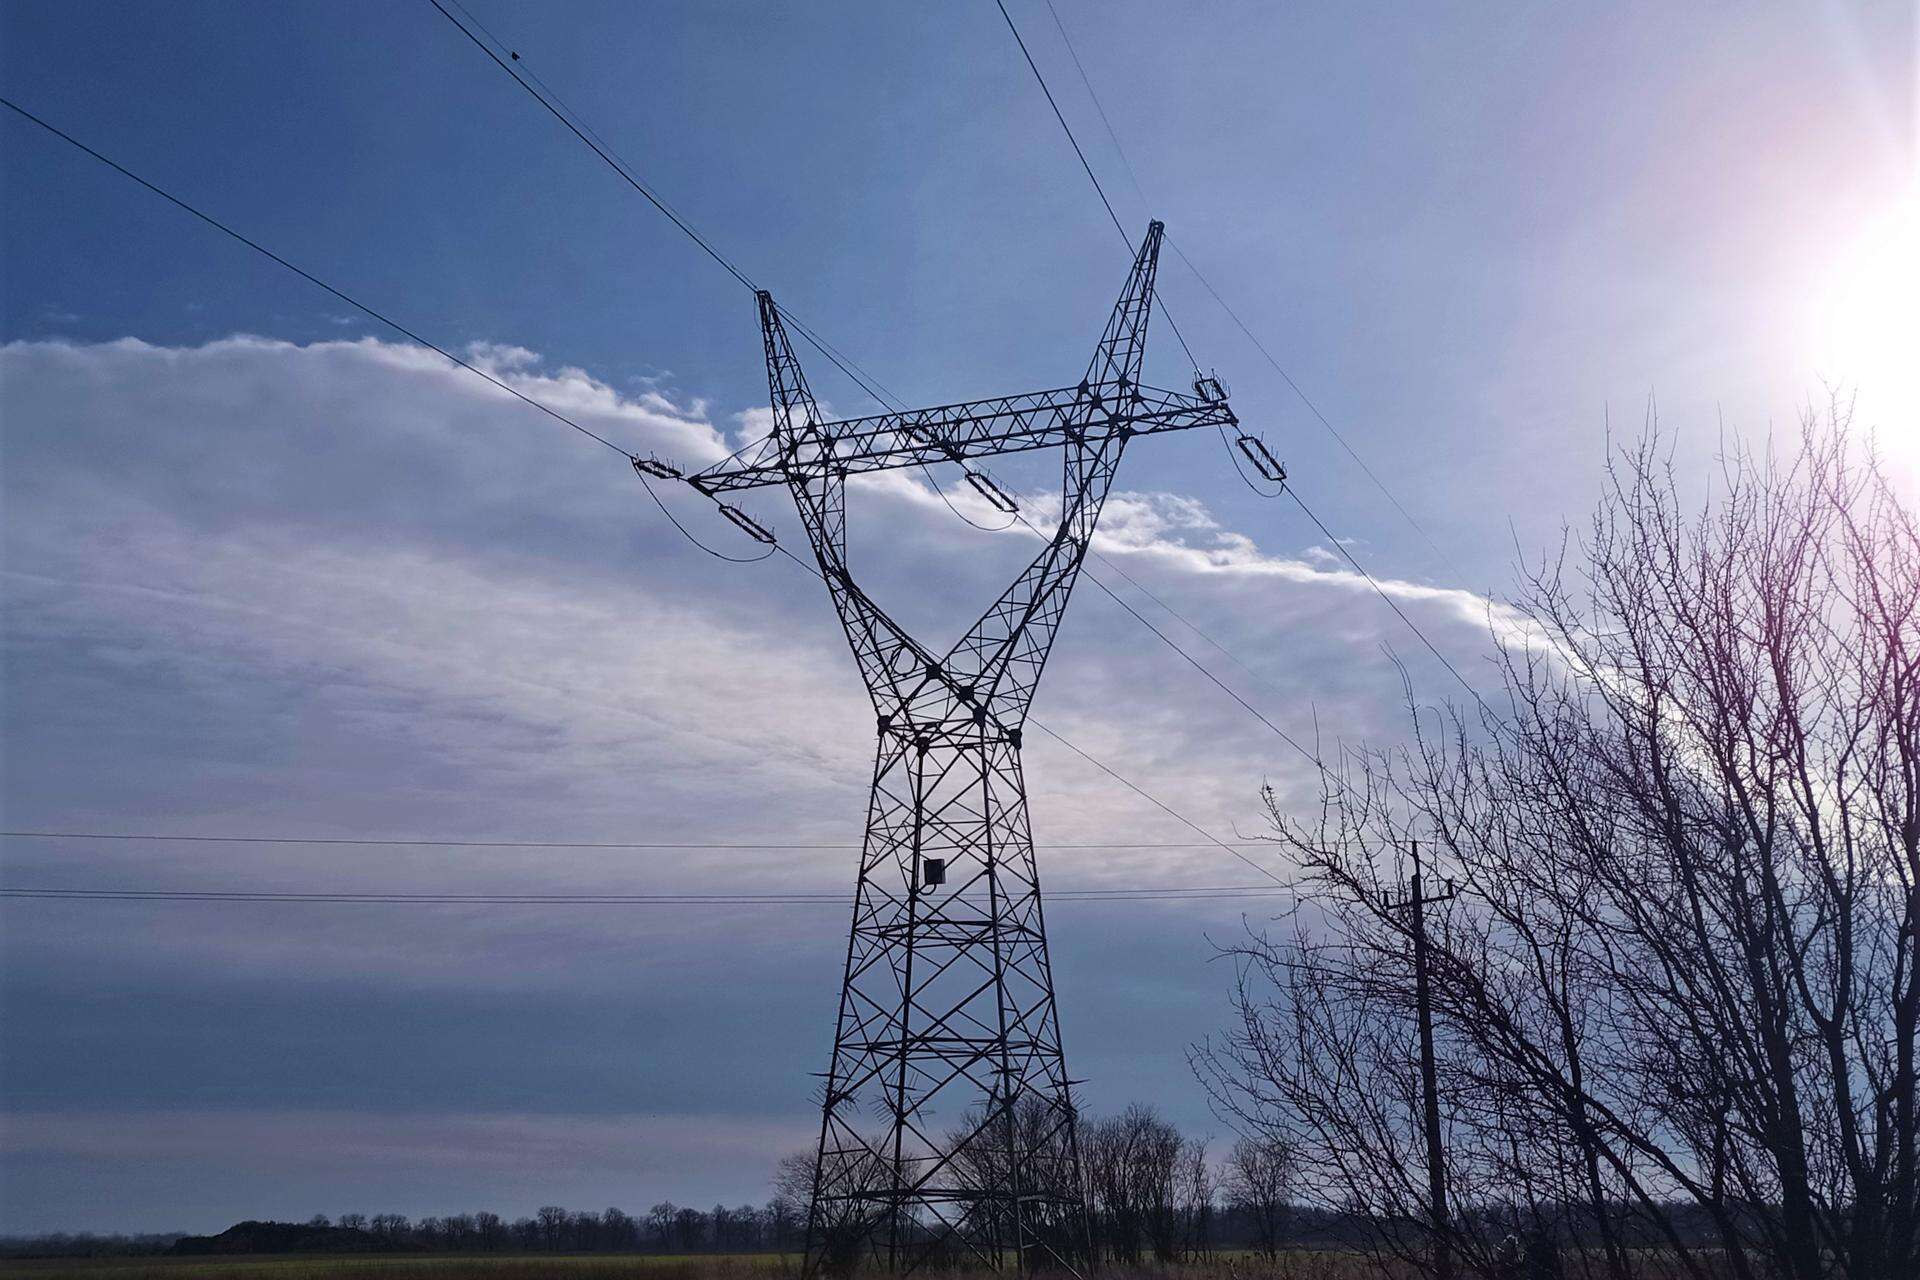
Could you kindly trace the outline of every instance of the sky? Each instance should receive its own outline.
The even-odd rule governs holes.
[[[843,845],[859,838],[872,718],[824,592],[782,560],[726,565],[681,539],[618,458],[9,114],[0,128],[0,588],[5,597],[0,796],[7,831],[344,839]],[[1125,154],[1118,153],[1044,3],[1008,2],[1132,241],[1154,216],[1278,362],[1269,363],[1176,256],[1163,262],[1160,300],[1315,512],[1472,685],[1491,692],[1490,634],[1520,558],[1537,559],[1593,508],[1609,450],[1657,416],[1684,492],[1705,501],[1724,450],[1762,444],[1838,393],[1911,493],[1920,474],[1920,213],[1914,4],[1368,7],[1054,2]],[[239,1218],[764,1200],[774,1158],[811,1142],[845,942],[846,903],[536,906],[0,899],[0,1231],[218,1229]],[[704,464],[766,429],[766,388],[753,300],[426,4],[9,4],[0,9],[0,93],[317,275],[626,447]],[[469,3],[469,9],[739,267],[907,402],[933,404],[1076,381],[1128,268],[1121,243],[994,6]],[[1406,680],[1423,708],[1467,695],[1293,503],[1250,492],[1211,435],[1146,438],[1129,450],[1090,571],[1296,739],[1391,745],[1407,735]],[[852,848],[658,850],[5,838],[6,887],[339,892],[851,894]],[[1307,762],[1090,583],[1082,583],[1034,707],[1035,718],[1190,821],[1229,841],[1259,833],[1262,784],[1299,806],[1315,793]],[[1216,946],[1277,912],[1270,900],[1058,902],[1048,915],[1067,1054],[1090,1112],[1147,1100],[1190,1130],[1230,1140],[1185,1066],[1189,1048],[1226,1024],[1231,974]],[[1043,876],[1051,889],[1262,884],[1221,848],[1048,848],[1199,840],[1192,830],[1069,749],[1031,734],[1025,759]],[[942,647],[1032,554],[1030,540],[968,529],[918,475],[897,473],[852,487],[854,563],[880,602]],[[731,555],[755,550],[692,494],[662,495],[693,531]],[[872,411],[861,390],[803,350],[815,391],[838,414]],[[1168,327],[1155,322],[1147,377],[1178,389],[1190,374]],[[797,547],[795,512],[770,492],[745,505]],[[1037,505],[1050,473],[1031,460],[994,473]]]

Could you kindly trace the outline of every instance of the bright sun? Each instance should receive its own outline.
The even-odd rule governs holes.
[[[1874,430],[1883,449],[1910,464],[1920,460],[1920,193],[1898,204],[1894,212],[1864,228],[1838,262],[1830,291],[1816,310],[1811,348],[1817,374],[1858,397],[1856,423]]]

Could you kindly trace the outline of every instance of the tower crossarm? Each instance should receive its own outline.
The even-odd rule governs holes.
[[[782,450],[765,450],[759,460],[745,465],[720,465],[688,477],[694,486],[711,495],[777,485],[828,473],[847,474],[945,462],[965,463],[975,458],[1085,443],[1106,434],[1129,436],[1206,427],[1235,427],[1238,420],[1226,402],[1144,385],[1124,387],[1119,380],[826,423],[790,438]]]

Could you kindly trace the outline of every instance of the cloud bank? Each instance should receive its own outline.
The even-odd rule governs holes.
[[[819,584],[780,559],[738,568],[703,557],[663,524],[622,460],[425,350],[368,339],[298,344],[242,335],[200,345],[16,343],[3,348],[6,809],[9,829],[644,842],[845,843],[859,837],[872,717]],[[387,1169],[385,1208],[424,1213],[536,1196],[518,1152],[564,1148],[591,1130],[675,1154],[710,1131],[705,1157],[623,1165],[590,1141],[581,1156],[627,1200],[763,1195],[766,1166],[807,1125],[809,1073],[824,1059],[845,920],[839,908],[674,910],[207,906],[9,902],[4,905],[8,1229],[211,1226],[257,1211],[338,1211],[343,1169]],[[1299,552],[1261,548],[1186,494],[1122,491],[1111,498],[1092,571],[1295,736],[1397,737],[1399,684],[1381,646],[1414,647],[1362,580],[1304,541]],[[597,892],[851,888],[848,850],[643,851],[336,848],[11,840],[5,847],[9,883],[77,887]],[[1214,833],[1252,826],[1262,780],[1304,797],[1315,786],[1309,766],[1097,591],[1083,585],[1034,710],[1037,718]],[[1146,1095],[1204,1125],[1180,1050],[1219,1022],[1225,994],[1205,939],[1260,903],[1072,905],[1051,913],[1069,1048],[1096,1109]],[[854,492],[856,554],[875,595],[939,641],[986,604],[1034,548],[1029,532],[967,529],[930,485],[983,525],[996,515],[954,480],[900,471],[867,479]],[[734,449],[760,418],[610,384],[516,346],[474,348],[488,371],[627,447],[701,464]],[[1027,751],[1036,835],[1044,844],[1194,842],[1191,830],[1038,734]],[[1254,874],[1215,848],[1043,852],[1051,886],[1245,884]],[[1484,648],[1490,605],[1470,592],[1382,578],[1381,585],[1464,667]],[[162,1194],[144,1168],[220,1163],[180,1134],[187,1113],[249,1152],[248,1176]],[[732,536],[702,499],[662,494],[716,545]],[[1120,568],[1246,662],[1238,668],[1113,571]],[[765,493],[749,505],[788,539],[800,536],[791,508]],[[1146,1015],[1168,1027],[1167,1043],[1142,1049],[1124,1031]],[[1014,476],[1030,518],[1044,526],[1049,495]],[[385,1115],[378,1152],[346,1114]]]

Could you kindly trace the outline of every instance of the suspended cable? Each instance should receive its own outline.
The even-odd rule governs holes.
[[[1353,555],[1344,542],[1334,536],[1321,520],[1304,502],[1295,490],[1289,488],[1287,492],[1325,538],[1335,546],[1343,557],[1412,632],[1484,711],[1493,714],[1492,710],[1452,663],[1384,590],[1373,576]]]
[[[513,63],[520,61],[518,53],[508,49],[509,61],[487,42],[508,48],[475,19],[472,25],[488,37],[485,41],[438,0],[427,1],[539,104],[612,169],[623,180],[750,292],[759,293],[759,286],[636,173],[605,141],[529,68],[525,76]],[[780,308],[783,317],[809,343],[878,403],[886,405],[876,381],[866,375],[785,307]]]
[[[500,379],[433,342],[398,321],[351,296],[209,214],[137,174],[10,99],[0,95],[0,104],[222,233],[266,257],[343,302],[594,441],[631,459],[633,455],[626,449],[567,416],[530,397]]]
[[[538,411],[627,458],[631,464],[640,461],[629,450],[432,341],[407,326],[318,277],[218,219],[132,171],[10,99],[0,96],[0,104],[184,211],[426,349],[432,351]],[[643,473],[639,476],[648,493],[676,530],[707,555],[733,563],[755,563],[767,556],[735,557],[710,547],[692,533],[664,504]]]
[[[1083,84],[1094,105],[1116,154],[1119,158],[1133,188],[1143,204],[1151,206],[1152,202],[1148,198],[1133,166],[1123,147],[1113,126],[1069,37],[1052,0],[1045,0],[1048,10]]]
[[[1124,244],[1131,248],[1132,242],[1071,127],[1066,120],[1045,78],[1041,73],[1016,25],[1007,10],[1003,0],[994,0],[1051,108]],[[1197,374],[1199,365],[1185,337],[1156,289],[1154,297],[1191,366]]]
[[[675,842],[529,841],[462,839],[323,837],[271,835],[206,835],[171,833],[119,833],[25,830],[0,832],[0,838],[13,839],[156,842],[169,843],[326,846],[602,850],[724,850],[741,851],[856,850],[863,847],[859,842],[745,842],[699,841]],[[1033,847],[1060,850],[1127,850],[1208,848],[1210,843],[1180,842],[1086,842],[1038,843]]]
[[[1105,595],[1144,626],[1197,671],[1284,742],[1318,768],[1324,770],[1325,766],[1315,755],[1283,730],[1158,627],[1115,592],[1096,575],[1089,572],[1087,576]],[[1020,516],[1020,521],[1031,532],[1045,541],[1048,536]]]
[[[639,461],[634,454],[570,418],[520,391],[479,367],[463,359],[381,312],[361,302],[269,249],[226,224],[144,178],[4,96],[0,96],[0,104],[85,153],[110,168],[233,239],[259,253],[342,301],[422,346],[440,355],[461,368],[478,376],[521,401],[627,458],[631,462]],[[1227,849],[1237,857],[1253,866],[1259,867],[1245,856],[1173,810],[1168,806],[1064,738],[1034,721],[1035,725],[1070,749],[1154,804],[1204,836],[1211,843]],[[748,559],[728,556],[704,545],[679,523],[648,484],[648,492],[678,530],[703,551],[718,558],[735,562],[756,562],[777,551],[817,576],[817,571],[796,556],[785,546],[775,542],[764,555]],[[1127,611],[1147,625],[1166,643],[1218,684],[1218,680],[1174,641],[1154,627],[1143,617],[1129,607]],[[695,235],[695,240],[743,283],[752,288],[752,282],[741,274],[703,239]],[[832,361],[853,377],[852,372],[820,342],[810,339]],[[632,180],[634,185],[639,188],[666,213],[667,209],[636,180]],[[429,0],[457,26],[461,25],[435,0]],[[1258,717],[1287,741],[1292,742],[1263,716]],[[571,130],[593,145],[583,132],[569,124]],[[1263,868],[1259,868],[1262,874],[1280,883],[1284,883]],[[674,221],[691,235],[691,228],[675,217]],[[1227,690],[1242,705],[1253,710],[1245,701]],[[611,159],[595,145],[594,150],[612,163]],[[515,79],[532,92],[531,88],[516,75]],[[502,63],[503,68],[512,73],[512,68]],[[486,49],[485,44],[475,39],[482,49]],[[1305,750],[1294,743],[1296,749]],[[557,111],[553,111],[557,117],[561,114]],[[493,61],[500,62],[495,56]],[[1100,584],[1105,591],[1104,584]]]
[[[1104,554],[1090,548],[1090,553],[1103,564],[1237,666],[1248,675],[1275,693],[1282,692],[1257,671],[1245,663],[1210,634]]]
[[[114,901],[440,906],[671,906],[679,908],[729,906],[845,906],[847,894],[806,892],[753,894],[704,893],[598,894],[461,894],[398,891],[340,892],[201,890],[93,889],[14,886],[0,888],[0,899],[109,902]],[[1234,900],[1294,896],[1290,887],[1277,890],[1258,886],[1221,886],[1192,888],[1048,891],[1048,902],[1113,903]],[[987,903],[988,899],[957,894],[944,902],[969,906]]]
[[[1299,386],[1292,377],[1238,316],[1174,241],[1169,237],[1166,242],[1172,245],[1176,254],[1214,299],[1255,346],[1313,415],[1357,464],[1406,521],[1449,566],[1463,581],[1465,576],[1446,554],[1418,524],[1353,448]],[[1480,696],[1425,634],[1386,592],[1345,546],[1331,534],[1300,498],[1296,490],[1289,486],[1283,486],[1283,492],[1291,495],[1327,539],[1333,543],[1343,557],[1360,573],[1379,596],[1428,650],[1434,654],[1475,701],[1485,710],[1490,710]],[[1004,0],[995,0],[996,5],[1019,46],[1026,62],[1043,91],[1056,119],[1067,136],[1103,205],[1118,228],[1119,221],[1105,192],[1072,130],[1005,6]],[[1103,108],[1062,24],[1055,11],[1055,22],[1075,64],[1079,68],[1083,82],[1101,117],[1106,123],[1117,152],[1131,175],[1133,166],[1127,160]],[[1234,458],[1235,469],[1255,492],[1261,492],[1240,469],[1238,460]],[[1223,431],[1221,440],[1226,443]],[[1138,181],[1136,176],[1135,184],[1138,189]],[[1050,12],[1052,7],[1048,0]]]
[[[451,3],[487,38],[486,42],[437,0],[428,2],[600,158],[750,291],[758,289],[752,280],[633,171],[631,166],[589,123],[575,111],[511,49],[455,0]],[[774,304],[784,322],[883,409],[904,414],[906,406],[871,375],[788,308],[778,303]],[[971,527],[982,532],[1002,532],[1007,526],[980,525],[954,504],[926,462],[917,464],[932,489],[952,514]],[[688,538],[710,554],[738,563],[752,563],[766,557],[729,557],[712,550],[687,533]],[[487,41],[507,51],[512,66]]]
[[[1171,236],[1165,241],[1190,272],[1300,400],[1406,522],[1462,582],[1467,578],[1463,571],[1424,529],[1343,435],[1324,414],[1194,264]],[[1044,0],[1066,49],[1124,168],[1143,203],[1151,204],[1052,0]],[[1022,40],[1021,49],[1054,110],[1054,114],[1072,141],[1073,135]],[[1105,204],[1107,199],[1082,152],[1082,162]],[[1020,36],[1001,0],[995,0],[1018,41]],[[1264,492],[1241,472],[1241,476],[1255,492]]]
[[[1071,127],[1066,120],[1044,76],[1040,71],[1018,28],[1007,9],[1003,0],[995,0],[996,5],[1042,91],[1056,119],[1065,133],[1084,171],[1095,189],[1113,224],[1124,240],[1128,238],[1124,227]]]
[[[1259,863],[1248,857],[1238,848],[1218,838],[1199,825],[1036,719],[1029,716],[1028,722],[1051,738],[1178,821],[1270,880],[1283,886],[1288,883]]]
[[[508,61],[503,59],[483,40],[457,18],[438,0],[428,2],[569,130],[598,155],[630,185],[744,287],[751,292],[758,292],[758,286],[650,189],[570,119],[568,115],[530,84]]]
[[[1167,242],[1180,260],[1302,403],[1403,519],[1462,582],[1468,577],[1449,554],[1431,537],[1338,429],[1333,424],[1187,256],[1177,243],[1170,238]]]
[[[776,548],[772,544],[758,556],[735,556],[713,548],[697,537],[674,515],[654,489],[647,476],[636,467],[636,474],[648,495],[676,530],[699,550],[715,558],[734,564],[753,564],[764,560],[773,554]]]

